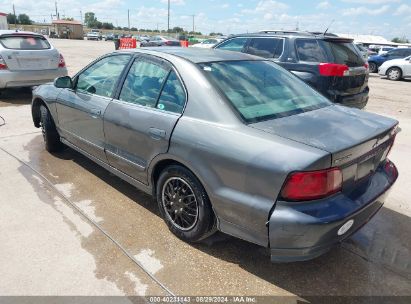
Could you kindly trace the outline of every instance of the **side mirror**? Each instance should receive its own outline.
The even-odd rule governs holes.
[[[388,53],[385,53],[380,56],[384,57],[388,57],[389,56]]]
[[[73,86],[73,82],[70,76],[62,76],[64,77],[59,77],[54,80],[54,86],[57,88],[72,88]]]

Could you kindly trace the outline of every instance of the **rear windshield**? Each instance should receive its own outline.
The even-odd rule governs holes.
[[[297,39],[295,43],[296,45],[296,50],[300,61],[311,62],[329,62],[341,64],[345,64],[350,67],[360,66],[364,65],[362,58],[355,49],[354,43],[345,42],[331,41],[320,40],[314,39]]]
[[[0,37],[0,42],[4,48],[11,49],[32,50],[36,50],[49,49],[50,45],[47,40],[43,37],[37,36],[22,36],[12,35],[14,36],[10,36]]]
[[[309,111],[330,105],[331,103],[324,97],[293,75],[270,61],[227,61],[225,62],[203,63],[199,65],[210,80],[225,96],[242,118],[248,123],[289,116],[300,113]]]

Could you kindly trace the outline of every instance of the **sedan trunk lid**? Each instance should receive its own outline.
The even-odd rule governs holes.
[[[375,169],[385,158],[393,141],[394,129],[398,123],[396,120],[370,113],[360,110],[334,105],[296,115],[251,124],[248,126],[327,151],[332,154],[332,160],[331,167],[337,166],[349,170],[345,172],[344,181],[349,178],[359,179],[366,176]]]

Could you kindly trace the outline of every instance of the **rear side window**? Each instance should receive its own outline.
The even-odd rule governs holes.
[[[162,87],[162,85],[168,75],[169,70],[165,69],[160,65],[153,62],[138,60],[133,63],[133,64],[127,76],[120,94],[119,99],[125,101],[136,104],[149,107],[155,107]]]
[[[353,43],[345,43],[325,41],[323,43],[329,47],[334,58],[334,63],[343,64],[344,64],[350,67],[360,66],[364,65],[362,58],[357,52]]]
[[[37,36],[30,36],[26,35],[22,36],[14,35],[13,36],[9,36],[3,37],[0,38],[0,42],[4,48],[10,49],[31,50],[35,50],[50,49],[50,45],[47,40],[43,37]]]
[[[407,57],[407,56],[411,55],[411,49],[405,49],[401,50],[402,52],[401,51],[401,56]]]
[[[185,92],[181,83],[177,76],[177,74],[172,70],[170,73],[161,93],[161,95],[157,105],[158,109],[176,113],[182,113],[185,103],[186,97]]]
[[[295,43],[296,47],[297,54],[300,61],[313,62],[326,62],[328,61],[325,53],[318,43],[318,41],[314,39],[297,39]]]
[[[241,52],[244,48],[245,45],[247,41],[247,38],[234,38],[224,42],[218,46],[219,49],[223,49],[225,50]]]
[[[248,47],[247,53],[258,56],[266,58],[278,58],[281,56],[283,49],[284,41],[283,39],[273,38],[253,38],[250,43]]]

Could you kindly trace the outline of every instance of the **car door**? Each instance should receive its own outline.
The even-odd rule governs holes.
[[[102,160],[106,161],[104,149],[104,145],[103,122],[102,118],[107,107],[111,100],[123,70],[130,60],[132,55],[127,54],[111,55],[98,60],[79,73],[74,79],[74,89],[64,89],[59,95],[57,99],[57,106],[58,124],[61,136],[84,151]]]
[[[104,129],[106,144],[106,153],[109,164],[126,174],[142,182],[147,184],[147,169],[151,161],[155,156],[168,151],[170,137],[175,125],[180,117],[186,102],[186,92],[176,71],[169,63],[153,56],[143,55],[135,59],[126,77],[117,98],[112,101],[107,108],[104,117]]]
[[[411,77],[411,56],[410,56],[406,58],[405,57],[405,62],[402,67],[403,72],[403,76],[406,77]]]

